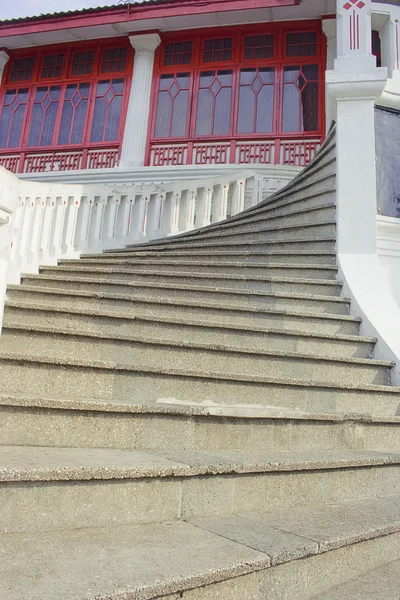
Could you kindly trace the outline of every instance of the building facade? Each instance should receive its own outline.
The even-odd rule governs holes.
[[[336,54],[336,0],[255,0],[219,0],[205,4],[184,0],[154,0],[149,2],[22,19],[0,23],[1,64],[3,69],[0,96],[0,165],[16,173],[42,173],[147,167],[211,166],[256,164],[262,167],[274,165],[303,167],[313,158],[325,136],[327,125],[325,86],[325,72]],[[382,19],[378,14],[372,42],[374,54],[381,60]]]

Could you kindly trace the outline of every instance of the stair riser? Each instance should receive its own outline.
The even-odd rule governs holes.
[[[363,391],[311,387],[306,384],[299,386],[245,382],[238,382],[216,379],[203,379],[190,376],[172,376],[161,373],[119,372],[64,365],[32,363],[1,360],[0,367],[3,394],[26,394],[27,389],[31,395],[52,397],[76,398],[78,389],[80,398],[100,398],[124,401],[128,398],[137,403],[156,402],[160,399],[171,398],[186,402],[197,402],[212,401],[224,404],[251,404],[277,406],[311,411],[346,412],[394,415],[400,406],[400,399],[396,394],[386,393],[370,393]]]
[[[262,266],[258,267],[222,265],[197,264],[194,272],[192,265],[159,261],[153,264],[139,262],[131,267],[122,265],[109,266],[87,267],[82,267],[78,264],[67,267],[45,267],[41,269],[41,274],[48,275],[82,277],[105,277],[111,280],[130,277],[134,279],[136,275],[146,276],[149,280],[153,275],[183,273],[189,275],[194,273],[198,274],[229,275],[235,275],[249,278],[256,277],[284,277],[296,279],[312,279],[335,280],[337,272],[333,269],[294,268],[290,267],[284,268],[280,267]],[[129,269],[130,273],[123,273],[124,269]]]
[[[142,368],[163,369],[171,370],[176,368],[189,373],[198,371],[214,373],[223,373],[227,376],[242,376],[273,377],[306,381],[321,381],[334,384],[359,382],[361,383],[386,385],[390,383],[390,370],[382,366],[321,361],[310,358],[299,358],[251,354],[218,350],[206,350],[130,342],[111,341],[54,334],[33,335],[29,331],[11,335],[6,329],[2,336],[2,348],[4,352],[23,352],[32,356],[47,356],[51,347],[51,357],[61,360],[73,360],[77,357],[85,361],[105,362],[133,366],[138,369]]]
[[[228,262],[247,263],[251,265],[262,265],[267,267],[269,263],[282,263],[290,265],[305,264],[336,265],[336,256],[333,251],[326,253],[304,253],[296,253],[286,249],[283,253],[275,252],[269,248],[267,252],[265,248],[259,253],[232,254],[227,251],[220,251],[210,254],[207,252],[190,253],[180,252],[171,252],[166,256],[162,257],[158,252],[131,254],[128,258],[125,253],[116,257],[111,254],[97,255],[92,255],[92,257],[80,260],[78,264],[87,266],[94,265],[109,266],[116,265],[131,266],[142,265],[146,267],[147,261],[151,262],[168,260],[168,262],[175,262],[179,267],[183,261],[190,262],[195,266],[200,262],[207,260],[209,264],[226,260]],[[76,261],[61,260],[59,265],[75,265]]]
[[[289,240],[272,242],[270,245],[269,240],[264,234],[264,242],[251,242],[233,243],[232,241],[210,242],[204,243],[197,246],[191,243],[189,245],[184,243],[169,245],[158,251],[158,255],[164,257],[168,257],[169,253],[177,250],[184,251],[184,255],[190,259],[190,253],[202,250],[208,253],[241,252],[264,253],[270,250],[275,253],[287,252],[296,253],[299,251],[311,253],[315,252],[326,253],[333,253],[335,248],[335,240],[309,240],[302,236],[302,241],[293,241]],[[143,249],[132,253],[132,257],[137,257],[143,252],[147,252],[152,249],[143,247]],[[128,250],[117,255],[121,258],[121,256],[127,259],[131,256],[131,252]]]
[[[135,319],[131,320],[104,318],[71,316],[67,318],[57,313],[41,314],[40,313],[24,315],[20,312],[11,316],[8,309],[3,324],[3,334],[7,332],[7,326],[20,326],[22,319],[26,326],[45,326],[67,329],[73,329],[82,333],[101,332],[106,336],[138,336],[148,340],[163,340],[173,342],[189,342],[195,340],[200,343],[236,345],[236,347],[249,348],[256,350],[274,350],[290,352],[301,352],[318,355],[322,354],[334,357],[351,357],[368,358],[372,356],[374,349],[374,343],[339,340],[332,340],[328,338],[294,336],[292,331],[286,335],[272,332],[258,332],[197,326],[177,323],[159,323]],[[310,332],[313,330],[310,323]]]
[[[190,240],[173,240],[158,244],[154,244],[150,241],[147,245],[138,247],[138,250],[154,250],[164,252],[172,250],[190,249],[190,250],[219,247],[221,245],[228,246],[231,250],[235,249],[236,245],[249,245],[257,247],[262,244],[270,243],[277,239],[277,244],[284,243],[298,243],[299,238],[303,243],[308,242],[315,244],[318,240],[327,238],[334,238],[336,234],[336,226],[333,224],[323,224],[310,227],[304,227],[300,226],[296,228],[284,230],[283,229],[267,230],[260,232],[246,232],[229,235],[197,236]]]
[[[197,304],[203,302],[212,303],[215,307],[220,306],[221,308],[227,305],[244,307],[253,310],[273,308],[281,310],[304,310],[318,314],[326,314],[347,315],[349,311],[348,303],[326,300],[304,299],[269,296],[237,295],[226,292],[200,292],[193,290],[165,290],[149,289],[140,293],[133,291],[131,295],[132,301],[116,298],[87,298],[69,295],[60,295],[56,292],[43,294],[39,291],[28,291],[22,285],[17,289],[8,290],[8,298],[24,301],[38,302],[45,307],[50,307],[54,306],[92,309],[95,307],[117,311],[126,310],[130,314],[153,316],[157,314],[163,316],[170,315],[179,316],[181,309],[161,303],[164,298],[166,302],[173,300],[179,302],[191,301]],[[151,303],[159,300],[157,305]]]
[[[398,451],[400,447],[400,438],[397,425],[364,424],[360,422],[330,422],[282,419],[265,419],[170,416],[151,414],[139,414],[12,407],[0,406],[0,445],[95,448],[107,448],[133,450],[182,450],[205,451],[232,450],[258,452],[262,449],[282,451],[316,449],[327,450],[368,449]]]
[[[326,206],[317,210],[279,216],[279,212],[275,217],[275,211],[270,211],[274,214],[264,212],[250,218],[248,222],[243,218],[235,222],[229,222],[225,225],[222,225],[214,230],[213,228],[184,237],[190,239],[209,239],[216,238],[220,239],[221,235],[237,235],[245,233],[250,234],[261,229],[269,230],[284,227],[297,227],[310,225],[311,223],[316,225],[324,222],[336,220],[336,210],[335,206]],[[296,206],[293,210],[300,210]],[[168,243],[168,239],[166,241],[162,243]]]
[[[100,526],[169,521],[218,514],[226,514],[245,511],[258,511],[320,503],[333,503],[400,493],[400,466],[351,468],[345,470],[272,473],[237,474],[167,478],[154,478],[123,480],[35,483],[0,483],[0,503],[2,507],[2,526],[8,533],[62,529],[72,529]]]
[[[293,597],[297,600],[314,600],[314,595],[331,587],[346,581],[359,575],[364,575],[382,564],[391,562],[400,556],[399,534],[392,534],[349,546],[329,552],[293,561],[254,573],[202,587],[171,595],[162,595],[157,597],[172,600],[215,600],[231,600],[235,599],[258,600],[262,598],[285,600]],[[367,600],[366,596],[342,596],[340,600]],[[295,596],[287,596],[288,589],[294,590]],[[266,593],[260,597],[260,591]],[[273,597],[269,594],[273,589]]]
[[[238,326],[248,327],[255,326],[266,328],[270,327],[299,332],[304,331],[317,334],[339,334],[358,335],[360,326],[358,322],[318,318],[293,316],[286,314],[271,314],[250,313],[234,311],[224,311],[224,309],[214,309],[182,307],[181,309],[177,308],[175,312],[180,315],[179,320],[183,318],[203,321],[208,324],[213,323],[229,326],[233,323]],[[15,324],[25,323],[35,325],[45,325],[63,327],[80,327],[98,331],[104,329],[114,333],[142,331],[151,333],[158,330],[158,326],[151,326],[146,322],[136,321],[132,323],[131,319],[126,319],[90,316],[84,314],[52,311],[50,307],[47,311],[7,306],[4,319],[4,323]],[[173,332],[187,331],[183,322],[172,327]],[[167,332],[168,326],[162,324],[162,332]]]
[[[341,284],[327,285],[320,283],[286,282],[266,282],[254,280],[246,281],[245,279],[241,280],[220,278],[220,279],[205,277],[191,277],[190,274],[184,277],[164,275],[151,276],[143,275],[127,275],[121,274],[116,277],[103,276],[104,282],[98,283],[77,280],[73,281],[58,279],[50,280],[31,277],[22,279],[22,284],[31,285],[39,288],[69,290],[75,290],[127,295],[136,293],[147,294],[150,288],[140,288],[140,284],[152,284],[186,286],[214,286],[218,289],[225,289],[241,291],[255,291],[279,293],[300,293],[339,297],[341,293]],[[119,283],[126,280],[126,285]],[[114,279],[115,283],[111,283]]]
[[[283,217],[285,213],[293,211],[320,209],[323,210],[331,208],[331,205],[336,205],[336,191],[333,185],[328,181],[323,190],[316,194],[313,194],[307,189],[303,192],[291,192],[291,196],[297,193],[298,198],[294,199],[289,196],[280,200],[279,204],[275,205],[274,202],[267,202],[260,204],[252,210],[247,211],[245,215],[231,217],[232,221],[242,221],[247,219],[268,218]]]

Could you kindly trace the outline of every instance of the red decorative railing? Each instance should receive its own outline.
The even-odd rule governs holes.
[[[150,147],[150,166],[173,166],[189,164],[202,165],[233,164],[267,164],[305,166],[312,160],[320,148],[322,141],[321,136],[306,138],[258,140],[241,140],[209,142],[165,143],[152,143]]]
[[[62,171],[86,169],[112,168],[117,166],[119,158],[119,145],[114,145],[114,147],[107,146],[106,148],[86,148],[64,149],[48,151],[44,150],[43,151],[35,150],[16,153],[0,153],[0,165],[9,170],[15,173],[32,173]]]

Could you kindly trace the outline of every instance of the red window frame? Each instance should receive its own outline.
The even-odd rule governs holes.
[[[134,52],[126,37],[86,42],[62,44],[41,47],[35,50],[10,51],[10,58],[5,68],[0,95],[0,116],[7,92],[14,89],[28,89],[28,100],[24,115],[19,146],[10,148],[0,148],[0,164],[7,164],[7,155],[19,155],[17,172],[30,172],[27,156],[34,154],[44,154],[80,153],[80,160],[57,161],[61,168],[88,168],[88,152],[95,149],[106,152],[110,150],[115,151],[112,160],[114,164],[119,153],[123,135],[132,77]],[[92,142],[91,137],[98,83],[107,80],[124,80],[117,139],[110,141]],[[40,87],[62,86],[51,144],[36,146],[28,146],[29,135],[36,92]],[[83,136],[81,142],[58,144],[58,140],[67,86],[81,83],[89,83],[90,89],[83,127]],[[124,70],[102,72],[102,67],[104,51],[118,48],[127,48],[127,56]],[[34,66],[32,76],[29,80],[11,81],[11,76],[14,60],[34,57]],[[94,51],[92,73],[72,75],[73,56],[77,53]],[[42,77],[45,56],[64,54],[61,74],[48,77]],[[46,167],[32,170],[47,170]],[[96,166],[92,159],[90,166]],[[73,166],[79,163],[79,167]]]
[[[193,31],[180,35],[175,32],[164,34],[162,42],[156,53],[152,92],[151,113],[146,160],[146,164],[150,166],[152,146],[159,145],[173,144],[183,147],[186,143],[189,157],[185,162],[190,163],[193,144],[200,142],[209,143],[220,141],[229,142],[233,145],[241,140],[269,140],[297,138],[306,139],[323,139],[325,132],[325,81],[326,59],[326,40],[319,20],[270,23],[235,27],[216,28]],[[297,66],[319,65],[318,130],[310,132],[294,132],[286,133],[282,131],[283,75],[284,66]],[[269,133],[237,133],[239,93],[239,80],[241,68],[274,67],[276,80],[274,88],[273,131]],[[229,132],[225,135],[196,135],[196,110],[201,72],[233,69],[232,99],[231,103]],[[157,137],[155,133],[160,75],[190,73],[190,86],[186,135],[181,137]],[[317,51],[315,56],[286,56],[286,33],[316,32]],[[270,58],[257,58],[245,59],[245,37],[275,35],[275,49],[274,56]],[[229,37],[233,38],[232,59],[215,62],[203,62],[204,44],[206,40],[213,40]],[[163,63],[165,45],[169,43],[192,41],[192,63],[166,66]],[[235,162],[232,151],[229,162]]]

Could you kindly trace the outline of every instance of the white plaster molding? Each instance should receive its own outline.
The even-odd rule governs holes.
[[[322,18],[322,29],[327,39],[327,70],[332,70],[334,67],[334,61],[337,55],[337,32],[336,19],[328,18]]]
[[[157,33],[148,34],[132,35],[129,39],[135,51],[134,67],[129,102],[126,119],[121,154],[120,165],[126,167],[138,167],[144,164],[147,138],[149,123],[151,92],[155,51],[162,40]]]
[[[373,14],[378,16],[383,25],[381,25],[380,30],[382,65],[388,68],[388,79],[384,90],[377,102],[380,106],[400,110],[400,7],[388,4],[378,3],[373,3],[372,8]]]
[[[1,83],[5,65],[6,65],[9,59],[9,56],[7,52],[3,50],[0,50],[0,85]]]
[[[400,218],[386,217],[378,215],[377,218],[377,244],[378,254],[381,255],[392,256],[396,258],[400,258]],[[399,270],[398,277],[400,281],[400,262],[399,265]]]

